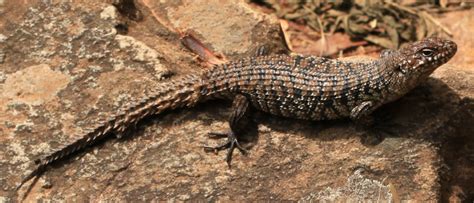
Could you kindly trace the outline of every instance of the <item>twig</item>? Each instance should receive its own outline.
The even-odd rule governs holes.
[[[389,5],[404,11],[414,15],[426,17],[425,18],[432,22],[437,26],[438,26],[446,33],[451,37],[453,35],[451,31],[446,27],[444,26],[432,16],[428,13],[425,11],[421,11],[421,13],[419,15],[418,12],[410,8],[391,2],[386,1],[385,3]]]
[[[414,15],[418,15],[416,11],[410,8],[400,5],[397,4],[392,2],[386,1],[384,2],[389,5],[404,11]]]
[[[422,11],[421,14],[423,16],[427,19],[434,23],[437,27],[438,26],[446,33],[451,37],[453,36],[452,32],[446,27],[444,26],[432,16],[428,13],[426,11]]]
[[[321,20],[319,16],[315,14],[314,13],[311,9],[306,6],[303,6],[303,7],[306,11],[310,13],[310,15],[314,17],[316,20],[318,24],[319,29],[321,36],[321,47],[323,47],[323,49],[321,49],[319,55],[322,56],[324,52],[324,51],[328,49],[327,44],[327,42],[324,31],[324,28],[322,24]]]

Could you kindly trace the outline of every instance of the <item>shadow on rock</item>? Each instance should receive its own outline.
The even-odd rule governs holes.
[[[441,148],[440,152],[444,162],[446,164],[441,173],[442,193],[441,191],[443,201],[453,201],[474,202],[474,117],[474,100],[469,98],[464,98],[460,103],[457,109],[447,124],[439,129],[437,133],[441,138]]]

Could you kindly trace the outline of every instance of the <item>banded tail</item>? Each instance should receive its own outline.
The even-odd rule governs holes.
[[[99,122],[95,127],[87,129],[80,138],[49,155],[43,158],[36,160],[37,165],[35,169],[22,179],[21,183],[14,189],[17,191],[27,182],[33,178],[42,174],[51,163],[64,158],[91,145],[113,133],[120,137],[125,131],[128,126],[135,125],[142,119],[147,116],[157,114],[167,110],[183,107],[189,107],[194,105],[201,100],[200,90],[202,86],[199,76],[189,75],[162,84],[148,96],[120,110],[115,114],[109,117],[109,119]]]

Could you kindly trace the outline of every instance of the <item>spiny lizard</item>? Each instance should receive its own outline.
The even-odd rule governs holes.
[[[232,105],[233,111],[229,118],[230,132],[225,134],[214,133],[214,135],[224,135],[229,138],[224,145],[207,148],[215,150],[228,149],[227,160],[229,165],[234,147],[244,151],[238,141],[239,133],[236,133],[241,120],[250,106],[270,114],[299,119],[318,120],[335,119],[349,117],[355,121],[364,120],[378,107],[401,97],[423,81],[437,68],[448,61],[457,52],[457,45],[452,41],[433,37],[412,43],[398,50],[383,50],[379,59],[351,61],[299,55],[292,56],[286,55],[260,55],[241,59],[216,66],[206,71],[201,75],[188,75],[168,82],[153,91],[149,96],[121,109],[108,119],[86,130],[80,138],[63,148],[43,158],[36,161],[37,167],[22,180],[17,189],[29,180],[41,174],[52,163],[86,147],[112,134],[120,135],[125,133],[127,127],[134,125],[146,116],[160,113],[166,110],[193,106],[200,102],[210,99],[219,98],[234,100]]]

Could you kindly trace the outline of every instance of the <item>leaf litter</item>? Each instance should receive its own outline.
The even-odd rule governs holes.
[[[474,3],[446,0],[435,3],[429,3],[435,1],[426,1],[406,0],[398,1],[368,0],[335,0],[331,1],[315,0],[311,1],[297,0],[251,0],[250,2],[264,8],[264,12],[271,13],[279,17],[288,47],[293,51],[298,53],[325,56],[348,56],[358,54],[373,54],[383,49],[397,49],[405,43],[419,40],[429,36],[452,36],[451,31],[436,19],[436,16],[446,12],[470,8]]]

